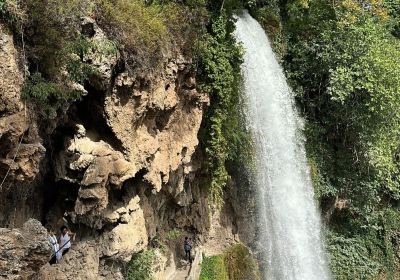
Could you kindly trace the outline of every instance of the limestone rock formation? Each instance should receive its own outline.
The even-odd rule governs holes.
[[[75,279],[79,280],[88,279],[99,279],[98,275],[99,265],[99,260],[98,256],[97,251],[98,246],[93,242],[82,242],[73,246],[74,248],[64,255],[59,264],[54,265],[50,266],[49,264],[45,265],[40,271],[37,276],[37,279],[46,280],[56,279],[63,280]]]
[[[21,100],[21,92],[24,81],[23,69],[21,70],[23,62],[21,58],[18,49],[15,47],[13,37],[5,26],[0,24],[0,106],[0,176],[2,180],[9,169],[10,171],[7,178],[7,182],[24,181],[32,181],[39,171],[39,164],[43,157],[46,149],[41,145],[41,140],[38,134],[35,118],[35,114],[31,112]]]
[[[191,69],[191,61],[179,54],[166,58],[156,75],[148,75],[125,67],[124,54],[113,48],[111,42],[92,18],[82,18],[80,32],[95,46],[80,60],[96,69],[96,75],[91,76],[82,87],[87,94],[62,112],[58,119],[50,123],[48,128],[41,129],[41,135],[46,140],[45,149],[39,136],[35,113],[29,111],[21,100],[21,90],[24,78],[19,64],[20,50],[14,46],[11,36],[0,26],[0,49],[2,53],[0,64],[0,78],[0,176],[11,166],[10,180],[29,183],[40,175],[47,177],[31,185],[32,193],[27,194],[27,199],[37,196],[47,201],[32,200],[38,208],[33,215],[56,228],[66,223],[79,234],[70,250],[57,265],[44,265],[35,279],[99,279],[122,280],[124,267],[134,254],[146,249],[156,239],[166,235],[167,231],[176,230],[198,235],[198,240],[205,240],[210,226],[210,216],[207,198],[207,191],[203,184],[202,154],[199,145],[198,135],[209,100],[207,95],[197,91],[195,75]],[[181,240],[176,240],[170,247],[166,257],[159,252],[154,276],[158,279],[167,279],[175,274],[181,254]],[[226,233],[233,241],[233,226],[221,223],[221,227],[226,227],[227,231],[214,230],[212,234],[216,238]],[[46,261],[33,268],[27,265],[18,269],[18,275],[36,270]],[[23,140],[15,162],[11,159],[22,135]],[[48,156],[44,162],[45,168],[40,169],[46,151]],[[22,200],[17,196],[15,210]],[[7,212],[0,209],[0,223],[2,214]],[[30,117],[25,119],[25,109]],[[4,252],[0,243],[0,255]],[[7,234],[16,230],[6,230]],[[5,274],[13,275],[11,270]]]
[[[125,160],[123,154],[115,150],[108,144],[103,141],[96,142],[87,137],[85,129],[82,125],[77,125],[77,133],[74,139],[70,139],[66,140],[65,150],[60,153],[56,165],[56,176],[59,180],[63,179],[80,185],[78,196],[75,206],[75,211],[76,215],[84,215],[90,212],[97,213],[106,208],[108,204],[108,187],[121,187],[121,184],[128,179],[134,177],[137,171],[134,165]]]
[[[36,220],[30,219],[19,229],[12,229],[0,228],[0,279],[28,279],[36,274],[43,265],[49,261],[52,251],[51,246],[47,238],[47,230]]]
[[[189,173],[186,167],[190,160],[198,144],[197,134],[201,124],[204,108],[209,103],[208,96],[196,91],[194,78],[188,68],[189,61],[179,58],[168,61],[163,77],[150,82],[139,76],[135,77],[126,72],[119,74],[115,80],[115,85],[110,93],[106,95],[104,107],[107,122],[115,135],[121,142],[127,159],[135,165],[137,170],[146,169],[145,179],[159,192],[161,187],[169,182],[171,173],[182,167],[185,174]]]
[[[131,259],[132,254],[137,252],[146,248],[148,242],[144,216],[139,204],[139,197],[137,196],[131,199],[127,206],[119,208],[107,217],[114,223],[120,223],[110,231],[103,234],[100,238],[101,250],[102,250],[101,255],[104,257],[111,257],[114,259],[118,259],[127,262]]]
[[[2,184],[0,187],[0,225],[15,224],[20,227],[25,220],[40,212],[38,200],[32,203],[26,202],[27,196],[26,194],[32,191],[35,181],[40,177],[40,173],[46,150],[39,135],[36,115],[21,99],[21,92],[24,81],[24,74],[25,63],[21,49],[17,47],[10,31],[0,22],[0,181]]]

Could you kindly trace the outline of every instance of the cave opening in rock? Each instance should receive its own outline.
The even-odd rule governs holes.
[[[129,179],[123,183],[121,187],[119,188],[114,188],[110,190],[109,191],[109,203],[114,205],[120,202],[124,202],[126,203],[136,195],[139,194],[140,188],[144,183],[144,175],[146,174],[147,170],[146,168],[141,168],[136,174],[134,178]]]
[[[75,133],[75,129],[70,123],[66,122],[57,127],[50,136],[44,138],[44,144],[46,148],[46,160],[43,164],[43,177],[39,178],[35,190],[36,195],[41,197],[40,199],[36,199],[36,207],[39,209],[37,218],[45,225],[51,223],[57,219],[62,219],[63,213],[66,211],[70,211],[74,207],[73,203],[76,199],[79,186],[69,182],[56,180],[55,163],[58,155],[64,148],[65,139],[72,137]]]
[[[69,212],[74,210],[75,204],[77,197],[79,189],[79,185],[63,180],[55,181],[52,175],[49,175],[48,181],[47,179],[44,185],[44,200],[43,209],[42,224],[53,224],[58,222],[63,218],[65,213]]]
[[[104,114],[105,92],[96,89],[88,83],[84,85],[88,93],[80,100],[74,103],[69,110],[68,115],[73,122],[77,124],[81,124],[85,127],[88,137],[92,140],[96,142],[101,140],[107,143],[115,150],[120,151],[124,150],[122,142],[116,137],[114,133],[108,125]]]

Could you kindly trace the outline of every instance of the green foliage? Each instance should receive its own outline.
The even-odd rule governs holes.
[[[155,249],[159,249],[160,252],[165,255],[166,254],[168,249],[167,245],[159,236],[155,236],[155,237],[151,239],[149,243],[151,247]]]
[[[99,5],[102,15],[107,23],[113,26],[118,33],[119,38],[125,43],[126,47],[140,50],[141,52],[148,48],[149,53],[156,51],[167,38],[168,32],[166,25],[164,23],[164,18],[159,5],[152,5],[146,6],[144,2],[145,1],[135,0],[130,1],[126,0],[108,1],[110,0],[100,0]]]
[[[50,79],[46,80],[39,71],[35,73],[25,82],[22,97],[32,103],[43,116],[50,119],[55,118],[59,109],[64,109],[68,108],[69,104],[79,99],[83,93],[81,90],[71,89],[71,82],[74,82],[82,84],[91,76],[95,75],[98,73],[94,67],[85,63],[82,61],[83,57],[91,51],[94,51],[99,48],[86,38],[82,37],[77,37],[74,42],[69,42],[65,47],[60,50],[58,57],[62,60],[68,75],[68,79],[65,81],[53,81]],[[110,52],[106,47],[104,52]]]
[[[25,31],[31,35],[27,38],[27,44],[31,46],[29,55],[33,63],[37,64],[38,70],[47,76],[52,77],[59,75],[59,71],[64,66],[66,58],[65,53],[65,47],[70,45],[77,40],[79,40],[79,36],[80,18],[91,12],[93,8],[92,1],[86,0],[73,0],[61,1],[55,0],[43,1],[27,0],[25,3],[25,9],[29,11]]]
[[[338,1],[308,0],[291,0],[279,5],[283,31],[288,41],[284,64],[301,111],[306,119],[305,133],[307,139],[306,148],[316,195],[322,202],[333,201],[338,197],[348,200],[348,210],[335,210],[328,226],[331,230],[328,240],[332,268],[336,279],[383,279],[396,279],[399,261],[398,230],[392,230],[398,225],[398,205],[400,197],[400,159],[399,155],[400,121],[400,43],[398,37],[399,1],[382,0],[360,1],[348,0]],[[257,5],[255,13],[264,6]]]
[[[204,257],[201,266],[200,280],[240,280],[244,279],[251,280],[257,280],[261,279],[257,263],[253,256],[251,254],[247,247],[242,244],[237,244],[228,248],[223,254],[209,257]]]
[[[342,180],[339,193],[351,195],[364,204],[375,204],[380,196],[389,195],[397,199],[400,190],[397,178],[399,168],[396,156],[398,149],[397,139],[400,135],[400,116],[397,109],[400,104],[400,45],[377,19],[375,15],[369,15],[362,11],[358,11],[359,7],[349,0],[346,6],[334,7],[327,7],[326,2],[312,1],[309,5],[308,17],[302,17],[301,8],[292,9],[293,16],[288,20],[288,29],[294,28],[294,37],[307,30],[308,37],[296,37],[291,45],[287,59],[289,74],[298,95],[298,99],[310,121],[324,128],[324,135],[320,136],[325,146],[335,147],[336,153],[329,158],[337,163],[335,174],[336,180]],[[317,20],[322,23],[318,26],[313,26]],[[336,8],[336,15],[332,12]],[[312,2],[317,7],[311,6]]]
[[[338,235],[332,234],[329,235],[327,240],[328,244],[328,250],[330,254],[331,269],[335,276],[335,279],[339,280],[356,279],[373,279],[377,277],[381,268],[381,264],[378,261],[374,260],[365,241],[361,238],[348,238]]]
[[[383,247],[385,256],[386,257],[382,259],[386,261],[386,269],[385,273],[387,274],[389,279],[397,279],[400,275],[400,260],[399,262],[400,254],[400,212],[396,209],[391,208],[387,208],[382,210],[379,214],[379,221],[381,225],[380,231],[380,235],[383,240]]]
[[[24,11],[20,6],[19,1],[15,0],[0,0],[0,19],[2,19],[14,32],[19,34],[21,32],[22,26],[24,22],[26,19],[26,15]]]
[[[183,46],[187,40],[192,39],[199,31],[204,24],[206,15],[205,4],[201,1],[165,1],[160,0],[154,1],[130,0],[97,0],[97,18],[102,26],[112,38],[116,39],[124,49],[135,57],[137,63],[130,63],[132,67],[139,67],[146,69],[157,68],[164,54],[172,50],[174,46],[178,45]],[[194,4],[197,8],[192,8]]]
[[[80,98],[83,92],[76,90],[68,90],[56,83],[45,80],[39,72],[36,72],[28,79],[24,86],[22,94],[23,99],[32,101],[35,105],[38,112],[42,114],[43,117],[50,118],[55,118],[57,114],[57,110],[61,109],[69,103],[74,101]]]
[[[154,263],[156,256],[154,250],[147,250],[133,255],[131,260],[128,264],[125,274],[125,279],[130,280],[153,280],[152,271],[152,267]]]
[[[250,1],[245,1],[245,4],[251,14],[263,27],[267,33],[272,44],[275,54],[277,54],[278,58],[282,58],[286,51],[287,45],[286,39],[284,35],[281,17],[280,13],[281,11],[279,4],[279,1],[275,0],[268,1],[258,0],[252,0]]]
[[[172,230],[167,232],[166,235],[166,239],[169,240],[175,240],[179,238],[182,234],[178,229],[174,229]]]
[[[240,65],[242,61],[242,51],[231,34],[234,28],[232,20],[224,12],[222,15],[214,17],[211,22],[209,33],[196,45],[197,70],[200,83],[200,90],[204,91],[209,93],[211,101],[210,107],[207,113],[205,122],[206,130],[205,149],[209,164],[209,169],[211,174],[210,193],[212,202],[218,205],[222,204],[222,195],[223,189],[229,178],[225,165],[228,160],[234,161],[240,159],[244,162],[251,152],[251,142],[248,131],[245,128],[244,119],[241,114],[242,106],[242,102],[240,92],[241,81],[240,70]]]
[[[257,263],[248,248],[242,244],[236,244],[227,249],[224,254],[224,261],[225,261],[229,277],[227,277],[231,280],[240,280],[244,279],[251,280],[259,280],[261,279]]]
[[[304,132],[307,140],[306,143],[306,148],[311,177],[313,184],[315,196],[317,200],[324,197],[332,197],[336,196],[338,191],[333,184],[335,178],[331,178],[330,174],[334,174],[333,166],[331,163],[333,159],[333,152],[331,147],[326,142],[324,136],[326,133],[325,129],[317,123],[313,123],[310,121],[306,123]]]
[[[71,42],[67,47],[63,49],[63,56],[62,56],[65,60],[66,69],[68,73],[71,80],[78,83],[83,84],[85,80],[89,78],[89,77],[98,73],[94,67],[85,63],[82,61],[83,57],[87,55],[90,51],[94,51],[98,48],[90,41],[84,37],[78,37],[75,41]]]
[[[384,0],[383,3],[383,7],[386,9],[388,16],[386,23],[387,29],[391,31],[393,35],[397,37],[398,38],[400,38],[400,1],[398,0]]]
[[[30,100],[42,115],[49,118],[54,118],[58,110],[68,108],[69,104],[78,99],[82,94],[81,90],[72,89],[78,87],[72,86],[75,82],[83,85],[85,81],[98,73],[93,67],[84,62],[84,57],[93,52],[106,55],[113,51],[116,52],[116,47],[110,42],[95,43],[79,34],[81,17],[86,15],[93,9],[93,1],[79,1],[75,0],[61,1],[42,1],[26,0],[22,6],[27,15],[24,24],[24,31],[31,36],[26,36],[27,56],[36,72],[26,83],[24,87],[24,98]]]
[[[400,234],[400,212],[392,208],[388,207],[369,214],[367,223],[358,220],[353,217],[342,218],[341,224],[336,225],[329,233],[327,237],[328,249],[330,256],[331,267],[336,279],[398,279]]]
[[[222,255],[216,255],[218,256],[204,257],[202,262],[201,269],[200,280],[227,280],[229,279],[226,266],[224,260],[224,256]]]

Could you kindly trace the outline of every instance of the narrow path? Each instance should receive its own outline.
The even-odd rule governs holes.
[[[200,275],[201,268],[200,266],[202,259],[202,250],[198,250],[195,253],[194,259],[191,265],[189,263],[185,262],[181,268],[176,270],[177,271],[166,280],[198,280]]]
[[[184,280],[188,279],[188,278],[190,271],[190,264],[188,264],[178,269],[177,269],[173,275],[172,274],[168,280]]]

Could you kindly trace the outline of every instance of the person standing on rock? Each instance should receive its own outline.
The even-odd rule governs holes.
[[[54,231],[53,231],[52,227],[49,226],[47,229],[48,231],[48,239],[52,245],[53,251],[51,258],[49,262],[50,265],[57,263],[60,259],[61,257],[61,253],[59,249],[59,245]]]
[[[187,259],[190,263],[192,262],[191,255],[192,246],[191,242],[188,237],[185,237],[184,246],[185,255],[186,261]]]
[[[67,227],[65,225],[60,228],[61,233],[60,240],[60,249],[62,253],[62,256],[66,254],[69,250],[71,246],[71,239],[73,239],[74,241],[75,233],[70,232]]]

